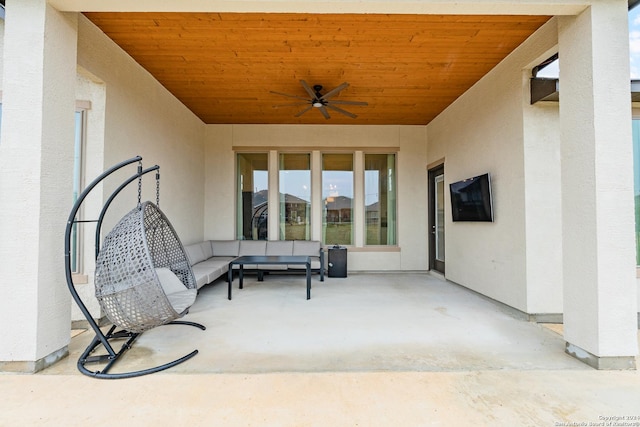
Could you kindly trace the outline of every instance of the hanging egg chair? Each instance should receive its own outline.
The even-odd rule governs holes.
[[[143,332],[182,317],[195,301],[197,293],[196,281],[181,243],[169,221],[153,202],[144,202],[124,216],[108,234],[96,260],[95,285],[95,294],[105,314],[112,323],[131,332]]]
[[[79,358],[77,366],[83,374],[97,378],[109,379],[134,377],[161,371],[177,365],[196,355],[198,350],[163,365],[137,371],[115,373],[109,372],[113,366],[143,332],[162,325],[188,325],[204,330],[204,326],[197,323],[175,320],[184,316],[195,301],[197,294],[196,281],[179,238],[169,221],[159,208],[159,169],[158,165],[143,170],[140,155],[113,166],[98,177],[79,195],[70,213],[65,233],[65,268],[67,283],[72,296],[95,333],[94,338]],[[95,294],[103,311],[113,325],[105,334],[92,316],[76,290],[73,282],[71,264],[71,236],[73,228],[77,223],[96,223],[96,255]],[[81,220],[76,217],[85,198],[105,178],[121,168],[138,161],[138,171],[118,187],[107,200],[97,220]],[[108,208],[116,196],[128,185],[138,179],[138,205],[124,216],[107,235],[100,250],[101,226]],[[149,202],[141,203],[141,188],[143,175],[156,170],[156,204]],[[112,341],[126,340],[117,353],[112,345]],[[92,370],[86,367],[90,364],[104,364],[101,370]],[[107,353],[93,354],[101,346]]]

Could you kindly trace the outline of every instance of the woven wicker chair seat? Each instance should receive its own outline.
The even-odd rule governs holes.
[[[169,221],[156,205],[150,202],[144,202],[124,216],[106,237],[96,262],[95,285],[96,296],[102,309],[113,324],[131,332],[141,332],[165,324],[183,316],[195,300],[197,292],[196,281],[182,245]]]

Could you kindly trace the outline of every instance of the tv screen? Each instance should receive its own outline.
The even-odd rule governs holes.
[[[450,184],[451,204],[453,221],[485,221],[489,222],[493,221],[490,177],[488,173],[478,176],[460,181]]]

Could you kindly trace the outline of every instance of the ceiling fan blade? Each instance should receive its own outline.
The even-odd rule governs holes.
[[[349,86],[349,83],[345,82],[328,92],[322,96],[322,99],[326,100],[333,96],[334,96]]]
[[[367,106],[368,104],[367,102],[355,101],[337,100],[333,100],[329,102],[332,104],[347,105],[354,105]]]
[[[303,114],[308,111],[312,108],[314,107],[311,105],[309,105],[309,106],[296,114],[295,117],[299,117]]]
[[[328,112],[325,107],[329,106],[327,105],[318,108],[326,120],[330,118],[330,116]]]
[[[308,93],[312,100],[317,98],[315,93],[307,83],[305,80],[300,80],[300,82],[303,87],[307,93]]]
[[[357,118],[357,115],[356,115],[345,110],[331,105],[332,104],[327,104],[326,107],[330,108],[343,114],[349,117],[353,118]]]
[[[274,91],[270,91],[270,93],[271,93],[283,96],[294,98],[306,101],[308,101],[307,99],[296,95],[292,95],[284,93]]]

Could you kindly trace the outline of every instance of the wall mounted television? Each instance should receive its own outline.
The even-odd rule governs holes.
[[[488,173],[482,175],[456,182],[450,184],[450,189],[452,213],[452,217],[453,221],[476,221],[493,222],[493,214],[490,177]]]

